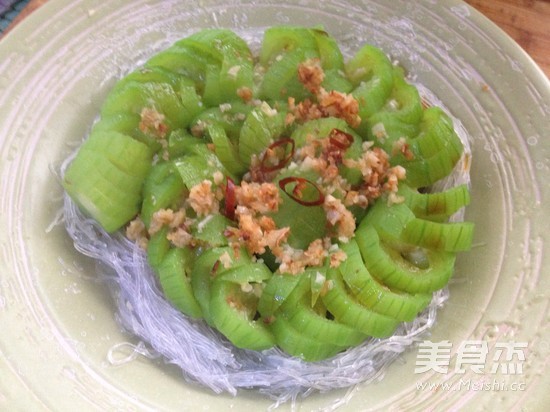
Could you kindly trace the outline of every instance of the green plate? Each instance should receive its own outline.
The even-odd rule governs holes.
[[[462,407],[466,410],[513,410],[537,411],[550,404],[550,379],[544,368],[550,355],[549,294],[548,216],[550,191],[549,166],[550,82],[532,60],[503,32],[461,1],[318,1],[262,0],[233,2],[157,0],[116,0],[105,2],[86,0],[51,0],[0,41],[0,255],[2,264],[0,287],[0,410],[50,411],[127,410],[266,410],[273,402],[251,389],[237,395],[217,394],[185,381],[177,368],[142,356],[118,366],[107,360],[113,346],[119,358],[130,355],[128,344],[138,344],[137,340],[122,331],[115,318],[115,306],[105,286],[95,280],[94,263],[75,251],[59,220],[62,192],[56,170],[87,134],[111,85],[120,77],[179,38],[204,27],[221,26],[237,29],[258,45],[260,32],[267,26],[284,23],[325,26],[349,55],[365,42],[375,43],[404,65],[417,81],[435,93],[467,130],[472,146],[472,202],[466,217],[476,223],[475,248],[460,257],[448,300],[428,338],[431,342],[451,341],[451,371],[415,373],[418,349],[413,347],[387,369],[383,381],[297,399],[299,410],[444,410]],[[477,374],[468,368],[464,374],[453,372],[461,343],[484,341],[491,350],[511,342],[527,343],[522,373]],[[461,383],[455,390],[421,388],[421,384]],[[290,402],[276,410],[291,410]]]

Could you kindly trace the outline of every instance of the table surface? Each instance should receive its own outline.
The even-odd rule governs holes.
[[[522,47],[542,69],[550,79],[550,0],[464,0],[470,5],[482,13],[500,27]],[[28,4],[13,21],[6,31],[7,32],[32,12],[49,0],[31,0]]]

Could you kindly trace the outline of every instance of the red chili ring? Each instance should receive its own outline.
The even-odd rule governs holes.
[[[282,138],[269,145],[261,159],[260,167],[263,172],[272,172],[283,168],[291,160],[294,155],[295,149],[295,141],[290,138]],[[274,166],[267,166],[264,164],[266,161],[266,155],[267,151],[287,144],[291,144],[291,149],[289,154]]]
[[[221,262],[218,258],[214,263],[212,267],[210,272],[210,276],[214,277],[215,276],[216,276],[218,270],[221,263]]]
[[[325,199],[324,195],[320,188],[313,182],[307,179],[301,177],[291,176],[279,180],[279,187],[292,199],[298,203],[304,206],[318,206],[323,204]],[[313,201],[305,201],[297,197],[294,193],[296,186],[290,194],[286,189],[286,186],[291,183],[297,183],[297,185],[304,185],[308,184],[312,186],[317,190],[319,194],[319,198]]]
[[[350,134],[339,129],[335,128],[333,129],[332,129],[329,135],[329,140],[331,144],[342,150],[346,150],[348,148],[353,144],[354,140],[353,136]],[[337,135],[342,135],[346,138],[347,142],[343,142],[339,140],[335,137]]]
[[[225,190],[225,205],[224,212],[225,216],[231,220],[234,220],[235,216],[236,201],[235,188],[235,184],[233,180],[229,177],[227,177],[227,182]]]

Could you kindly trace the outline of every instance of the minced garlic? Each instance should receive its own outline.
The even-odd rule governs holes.
[[[190,207],[196,212],[198,216],[206,216],[206,215],[219,212],[219,202],[214,191],[212,189],[212,182],[209,180],[205,180],[190,189],[188,200]]]
[[[299,65],[298,70],[298,76],[303,85],[314,95],[316,102],[306,99],[296,105],[294,97],[288,97],[288,104],[291,115],[286,117],[286,123],[290,124],[294,121],[304,122],[325,117],[336,117],[344,119],[351,127],[357,127],[361,123],[361,119],[359,115],[359,104],[353,95],[340,92],[335,90],[329,91],[325,90],[321,85],[324,78],[324,74],[320,65],[318,59],[309,59]]]

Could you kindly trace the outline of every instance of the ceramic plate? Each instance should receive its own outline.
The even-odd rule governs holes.
[[[117,79],[177,39],[205,27],[230,27],[257,40],[263,29],[274,24],[324,25],[349,55],[365,42],[376,44],[405,66],[415,80],[429,88],[465,126],[472,144],[472,203],[465,216],[477,224],[473,251],[460,255],[449,298],[428,338],[432,343],[451,342],[449,371],[416,373],[419,349],[414,347],[392,364],[381,381],[299,399],[296,406],[299,410],[446,410],[462,407],[468,410],[542,410],[549,402],[550,377],[545,370],[550,353],[548,252],[545,256],[549,228],[550,82],[525,53],[496,26],[459,1],[327,1],[243,0],[234,2],[157,0],[117,0],[105,2],[86,0],[51,0],[0,42],[0,253],[2,265],[0,284],[0,410],[213,410],[266,410],[273,402],[251,390],[236,395],[216,394],[186,381],[176,367],[141,356],[117,366],[107,359],[115,346],[119,359],[132,354],[127,349],[139,342],[117,325],[114,305],[105,286],[94,278],[94,264],[75,251],[60,221],[62,193],[57,172],[60,165],[87,133],[106,94]],[[471,366],[462,373],[453,366],[465,360],[464,342],[484,342],[490,351],[479,375]],[[493,374],[489,367],[497,349],[512,345],[517,349],[508,361],[503,354]],[[446,382],[455,385],[451,390],[440,385]],[[278,410],[290,410],[291,404],[284,404]]]

